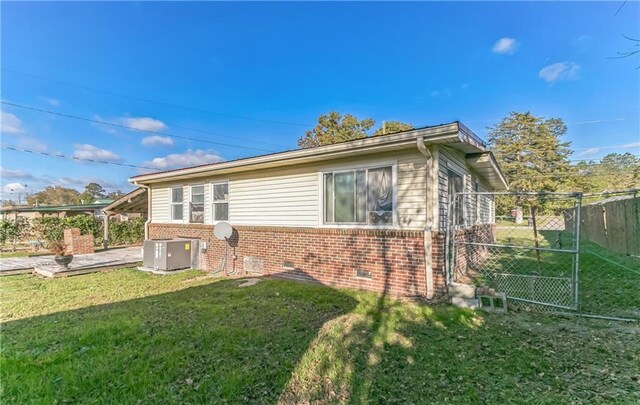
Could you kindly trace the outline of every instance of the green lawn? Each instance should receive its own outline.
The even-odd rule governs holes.
[[[44,255],[51,254],[51,253],[43,249],[43,250],[38,252],[34,252],[27,250],[18,250],[14,252],[10,251],[2,252],[0,252],[0,259],[2,258],[25,257],[31,257]]]
[[[429,306],[383,298],[372,294],[267,278],[252,287],[239,288],[240,280],[219,280],[194,272],[161,277],[126,269],[63,279],[40,279],[26,275],[1,278],[2,352],[1,364],[2,403],[121,403],[134,404],[230,402],[235,403],[371,403],[480,402],[595,403],[600,402],[633,403],[640,401],[640,325],[522,313],[499,316],[440,306]]]

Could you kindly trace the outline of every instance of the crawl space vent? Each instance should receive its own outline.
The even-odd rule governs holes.
[[[291,261],[284,261],[282,267],[285,269],[295,269],[294,263]]]
[[[364,270],[360,269],[357,269],[356,272],[356,277],[359,278],[368,279],[372,279],[372,273],[369,271]]]

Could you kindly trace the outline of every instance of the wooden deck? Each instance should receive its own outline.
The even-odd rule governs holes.
[[[62,277],[83,274],[117,268],[132,266],[136,265],[142,261],[142,246],[137,247],[119,248],[110,249],[90,254],[76,255],[66,271],[58,271],[59,267],[54,261],[53,256],[20,257],[12,258],[0,259],[0,276],[5,276],[19,274],[31,273],[35,272],[46,277]]]

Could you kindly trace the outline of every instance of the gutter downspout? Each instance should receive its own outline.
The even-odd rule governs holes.
[[[428,224],[423,231],[423,241],[425,270],[425,281],[426,299],[433,299],[434,295],[433,276],[432,240],[432,231],[433,227]],[[432,163],[433,157],[431,153],[425,145],[423,137],[418,137],[416,143],[417,148],[422,155],[426,157],[428,163]],[[427,216],[431,214],[430,210],[428,208],[428,201],[430,197],[429,193],[427,191],[425,201]],[[428,170],[432,170],[433,164],[428,165]],[[428,183],[425,190],[428,190]]]
[[[147,190],[147,215],[148,217],[144,224],[144,236],[145,240],[149,239],[149,223],[150,225],[152,219],[151,204],[151,194],[152,192],[150,187],[142,184],[139,184],[135,181],[132,183]]]

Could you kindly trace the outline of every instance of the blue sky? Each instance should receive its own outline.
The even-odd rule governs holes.
[[[2,3],[1,100],[44,110],[202,140],[206,142],[173,138],[127,130],[2,104],[2,145],[163,169],[295,148],[297,139],[313,126],[318,115],[334,110],[381,121],[395,119],[421,126],[460,120],[485,139],[488,127],[512,111],[528,111],[541,116],[563,118],[569,127],[567,138],[575,149],[574,159],[597,158],[609,152],[640,151],[640,59],[608,59],[619,51],[633,50],[633,44],[621,36],[640,37],[640,2],[629,2],[615,15],[622,2],[460,3],[117,3]],[[97,181],[109,189],[130,189],[125,180],[141,169],[78,162],[2,149],[1,156],[3,198],[11,187],[27,184],[26,192],[34,192],[46,185],[58,184],[81,189],[88,181]]]

